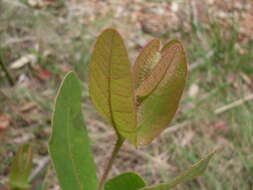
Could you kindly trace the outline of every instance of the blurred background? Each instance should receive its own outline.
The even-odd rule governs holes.
[[[159,37],[163,43],[175,38],[182,41],[187,53],[190,70],[186,88],[178,111],[170,127],[150,145],[142,148],[136,149],[128,143],[124,145],[112,169],[111,176],[128,171],[136,171],[146,179],[149,184],[164,182],[176,176],[200,158],[218,147],[223,147],[222,151],[215,155],[206,173],[194,181],[178,186],[178,190],[198,189],[205,190],[253,190],[253,4],[252,0],[145,0],[5,0],[0,0],[0,155],[0,182],[5,183],[9,170],[10,160],[20,144],[29,143],[33,144],[34,158],[34,169],[40,169],[33,173],[33,185],[40,179],[39,173],[48,166],[47,188],[51,190],[59,189],[52,167],[48,162],[47,142],[51,131],[50,126],[52,110],[55,94],[63,77],[69,70],[75,70],[82,81],[83,87],[83,110],[91,139],[98,169],[99,176],[115,141],[113,130],[100,117],[91,105],[87,91],[87,66],[92,48],[98,34],[106,27],[113,27],[121,33],[129,52],[129,57],[133,63],[139,51],[149,40]]]

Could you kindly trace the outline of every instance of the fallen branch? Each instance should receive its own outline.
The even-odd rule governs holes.
[[[180,123],[170,126],[163,131],[161,135],[163,135],[169,133],[175,132],[179,130],[180,128],[185,127],[191,122],[188,120],[185,121],[181,123]]]

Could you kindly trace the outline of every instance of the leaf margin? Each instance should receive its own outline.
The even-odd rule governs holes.
[[[84,139],[82,140],[87,140],[88,142],[87,146],[86,146],[84,150],[88,152],[88,156],[90,156],[88,161],[91,165],[93,172],[90,172],[90,176],[92,183],[91,181],[93,188],[90,190],[95,190],[98,185],[98,180],[96,174],[96,169],[92,153],[90,148],[89,138],[82,114],[81,105],[81,87],[80,82],[76,74],[72,71],[69,71],[64,77],[59,88],[58,89],[57,94],[55,98],[54,108],[51,121],[52,121],[52,132],[49,139],[48,146],[49,154],[54,168],[56,172],[58,181],[60,186],[62,190],[68,190],[68,188],[65,183],[63,185],[62,174],[61,175],[60,172],[59,168],[57,169],[56,162],[53,157],[53,142],[55,138],[55,132],[56,128],[54,127],[56,119],[57,107],[58,104],[60,104],[60,97],[63,96],[62,91],[67,82],[69,82],[70,78],[70,77],[74,77],[76,87],[78,88],[78,95],[77,95],[80,102],[78,102],[78,106],[74,107],[72,107],[72,111],[69,107],[67,111],[67,115],[70,115],[70,112],[78,112],[78,113],[73,114],[76,115],[72,118],[76,117],[80,117],[77,119],[80,119],[79,122],[82,122],[83,132]],[[87,188],[82,185],[84,184],[80,185],[80,180],[78,186],[79,186],[78,190],[83,190]],[[80,178],[76,174],[73,174],[74,178]],[[73,162],[72,158],[68,160],[72,160],[69,162]],[[76,190],[78,189],[74,189],[72,190]],[[73,86],[74,82],[72,85]]]

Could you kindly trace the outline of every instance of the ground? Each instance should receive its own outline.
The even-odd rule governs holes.
[[[207,171],[203,176],[191,182],[180,185],[175,189],[228,190],[234,189],[249,190],[253,188],[253,137],[253,38],[253,4],[251,0],[227,0],[223,1],[213,0],[204,1],[192,0],[187,1],[177,0],[131,0],[127,1],[107,0],[93,0],[89,1],[73,0],[66,1],[60,0],[1,0],[0,5],[0,55],[11,76],[8,78],[5,70],[0,70],[0,178],[0,182],[6,182],[11,158],[20,144],[29,143],[33,145],[35,168],[48,158],[47,144],[51,131],[50,125],[53,104],[55,95],[63,76],[70,70],[75,70],[82,81],[84,91],[83,96],[83,109],[87,125],[89,131],[100,176],[115,139],[113,131],[98,115],[90,102],[87,90],[87,66],[92,48],[98,34],[106,27],[114,27],[122,34],[129,52],[130,59],[134,62],[135,57],[140,50],[149,40],[159,37],[163,43],[174,38],[181,40],[185,47],[190,67],[189,76],[179,110],[169,128],[149,146],[137,149],[129,144],[124,145],[112,170],[111,176],[128,171],[136,171],[146,179],[149,184],[164,182],[177,175],[200,158],[218,147],[222,147],[222,151],[216,154]],[[57,182],[50,164],[47,180],[48,189],[58,189]],[[41,178],[37,176],[34,180],[35,184]]]

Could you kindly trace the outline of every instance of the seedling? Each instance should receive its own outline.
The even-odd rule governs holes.
[[[31,172],[32,168],[32,152],[31,145],[25,144],[21,146],[20,146],[18,150],[11,163],[11,165],[9,177],[9,183],[6,185],[12,190],[24,190],[29,188],[30,186],[29,180],[29,176]]]
[[[159,136],[162,131],[167,127],[175,114],[186,82],[187,74],[187,63],[186,58],[182,44],[177,40],[170,41],[161,48],[159,39],[155,39],[149,42],[142,50],[132,68],[127,53],[123,40],[119,33],[113,29],[106,29],[99,35],[94,48],[89,66],[89,93],[94,106],[101,115],[114,129],[117,136],[117,141],[108,164],[99,182],[96,175],[96,167],[94,163],[86,127],[83,120],[81,106],[81,88],[79,80],[73,72],[67,73],[57,94],[52,125],[53,130],[49,145],[49,150],[57,175],[62,190],[168,190],[183,182],[188,181],[202,174],[205,170],[214,152],[210,154],[187,170],[182,174],[169,182],[153,186],[147,186],[141,177],[134,173],[128,173],[122,174],[108,181],[106,179],[109,172],[118,152],[126,139],[136,147],[150,144],[155,137]]]

